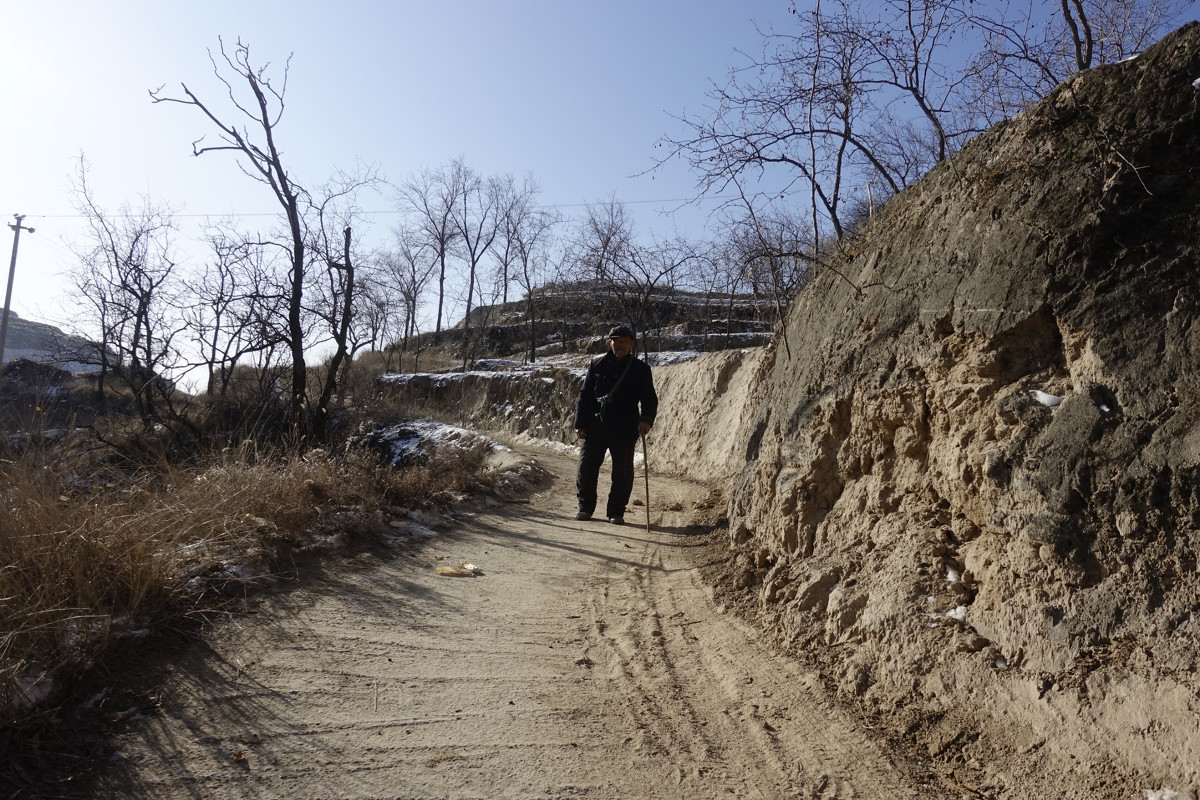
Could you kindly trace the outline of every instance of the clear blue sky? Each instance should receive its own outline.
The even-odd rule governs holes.
[[[147,91],[160,85],[176,94],[181,81],[202,97],[216,99],[223,90],[213,77],[206,50],[242,37],[256,60],[281,64],[292,54],[286,114],[277,132],[294,176],[314,186],[359,160],[375,163],[395,183],[423,167],[439,167],[460,155],[481,174],[532,174],[541,182],[543,203],[567,207],[614,197],[630,204],[642,232],[704,234],[704,214],[689,209],[671,217],[656,213],[693,192],[694,179],[681,164],[645,178],[634,176],[652,166],[656,140],[680,129],[670,115],[700,110],[711,81],[722,82],[731,65],[746,63],[735,51],[761,52],[760,28],[788,28],[787,0],[476,0],[416,1],[206,0],[200,4],[157,0],[39,0],[5,3],[0,21],[0,109],[0,217],[8,224],[20,212],[37,233],[21,236],[13,308],[23,317],[61,323],[74,317],[62,275],[73,259],[65,240],[80,234],[69,188],[80,153],[90,162],[89,181],[100,204],[111,212],[146,197],[171,204],[183,216],[179,251],[186,261],[202,218],[276,211],[266,189],[240,174],[226,153],[192,157],[190,141],[214,131],[194,107],[150,103]],[[367,235],[383,240],[396,218],[380,213]],[[7,224],[0,239],[6,276],[12,237]],[[370,209],[388,211],[393,201],[382,195]]]

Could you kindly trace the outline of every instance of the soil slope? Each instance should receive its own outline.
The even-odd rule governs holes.
[[[1196,283],[1200,237],[1200,24],[1190,24],[1134,60],[1081,73],[1028,112],[978,138],[885,208],[792,308],[786,325],[791,354],[776,346],[749,403],[745,450],[730,503],[730,524],[747,588],[783,642],[826,666],[843,696],[878,714],[897,737],[918,739],[947,775],[996,797],[1133,797],[1143,789],[1200,790],[1200,372],[1200,293]]]
[[[877,746],[858,720],[827,702],[818,676],[773,653],[750,628],[716,605],[700,571],[714,560],[709,536],[686,521],[707,505],[709,490],[692,483],[655,478],[654,529],[574,521],[573,457],[540,451],[553,482],[527,504],[491,504],[436,537],[396,542],[400,555],[366,556],[266,605],[255,615],[229,622],[172,665],[157,712],[130,720],[117,742],[120,761],[97,795],[114,797],[687,798],[919,798],[947,796]],[[435,569],[466,559],[483,571],[479,577],[442,577]]]

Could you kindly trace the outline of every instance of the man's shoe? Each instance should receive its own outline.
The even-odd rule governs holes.
[[[617,516],[608,518],[608,522],[615,525],[624,525],[624,520],[623,516]]]
[[[579,511],[576,515],[576,520],[586,520],[591,519],[593,513],[584,511]]]

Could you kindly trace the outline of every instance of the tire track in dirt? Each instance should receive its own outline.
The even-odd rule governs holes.
[[[892,798],[941,796],[916,786],[858,726],[821,698],[818,681],[759,643],[745,626],[717,610],[695,567],[705,541],[687,528],[686,511],[707,492],[685,482],[655,478],[654,529],[574,521],[573,461],[559,453],[534,452],[553,477],[553,485],[524,505],[510,504],[465,515],[456,528],[382,558],[365,553],[331,569],[316,582],[264,604],[260,612],[221,625],[177,665],[162,691],[159,713],[130,722],[117,743],[122,761],[104,778],[99,796],[183,798],[301,797],[486,798]],[[484,569],[480,578],[440,578],[433,568],[466,558]]]
[[[742,797],[900,798],[920,796],[853,722],[820,699],[818,682],[781,657],[766,655],[750,633],[723,617],[713,617],[707,589],[696,582],[694,572],[666,568],[656,545],[649,544],[645,555],[649,568],[633,568],[631,577],[620,585],[623,596],[616,596],[616,588],[606,584],[593,600],[594,629],[610,656],[615,696],[623,697],[648,741],[637,745],[670,753],[681,762],[704,766],[691,776],[700,779],[715,772],[725,776],[738,775],[745,785],[737,792]]]

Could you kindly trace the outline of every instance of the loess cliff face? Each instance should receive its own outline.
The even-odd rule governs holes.
[[[1200,329],[1200,88],[1200,23],[1174,33],[1137,59],[1080,73],[1029,112],[983,135],[884,207],[794,306],[786,323],[787,348],[778,342],[747,407],[743,460],[730,497],[730,530],[742,573],[737,577],[789,645],[821,655],[836,686],[899,733],[917,733],[932,758],[964,784],[1013,797],[1038,796],[1038,784],[1011,774],[1017,765],[1050,776],[1064,763],[1080,775],[1080,796],[1104,796],[1133,785],[1200,788]]]

